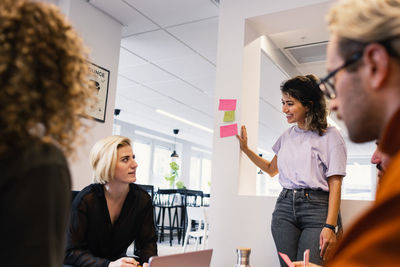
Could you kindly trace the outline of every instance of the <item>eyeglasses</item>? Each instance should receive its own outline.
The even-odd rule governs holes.
[[[363,54],[363,51],[359,51],[361,52],[357,52],[354,54],[347,60],[342,65],[330,72],[329,72],[327,76],[319,80],[318,83],[319,87],[324,94],[330,99],[335,99],[336,97],[336,90],[334,85],[334,81],[333,79],[336,74],[341,70],[353,64],[362,58]]]
[[[336,91],[333,78],[339,71],[355,63],[362,58],[364,51],[365,47],[372,43],[359,43],[362,47],[359,52],[354,53],[349,59],[344,62],[344,64],[332,71],[325,77],[319,80],[318,84],[322,92],[330,99],[335,99],[337,95],[336,96]],[[389,56],[393,57],[400,60],[400,56],[392,46],[391,41],[400,37],[399,34],[380,41],[374,42],[383,46],[386,50]]]

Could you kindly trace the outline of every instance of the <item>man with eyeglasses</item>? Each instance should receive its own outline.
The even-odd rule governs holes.
[[[379,149],[391,158],[391,162],[380,181],[377,191],[376,200],[369,210],[347,230],[333,257],[327,262],[326,267],[395,266],[400,266],[400,155],[399,151],[400,143],[400,0],[341,0],[330,11],[328,15],[328,22],[331,33],[331,39],[328,46],[327,63],[328,75],[320,80],[320,88],[331,101],[331,107],[345,123],[348,129],[349,136],[352,141],[358,143],[380,139]],[[303,262],[296,262],[295,266],[304,266]],[[306,266],[315,266],[313,263]]]

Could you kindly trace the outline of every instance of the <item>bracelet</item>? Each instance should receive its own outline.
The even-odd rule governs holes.
[[[336,227],[330,224],[326,224],[325,223],[324,228],[328,228],[331,229],[335,234],[336,232]]]

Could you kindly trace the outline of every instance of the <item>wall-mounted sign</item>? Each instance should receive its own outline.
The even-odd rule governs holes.
[[[89,79],[93,82],[97,92],[96,91],[97,97],[97,101],[93,107],[93,108],[88,111],[88,115],[92,116],[92,117],[101,122],[105,122],[106,111],[108,92],[109,83],[109,79],[110,71],[97,65],[89,62]]]

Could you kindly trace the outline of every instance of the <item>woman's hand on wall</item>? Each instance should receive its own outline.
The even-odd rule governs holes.
[[[236,136],[240,143],[240,149],[244,151],[248,149],[247,138],[247,131],[245,126],[243,124],[241,127],[241,131],[240,135],[236,135]]]

